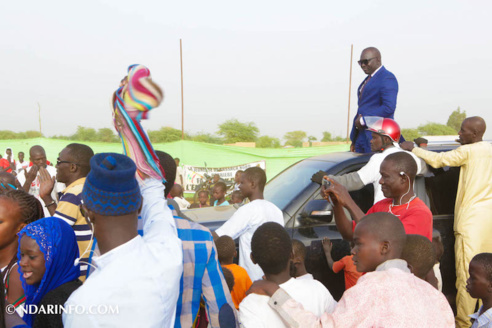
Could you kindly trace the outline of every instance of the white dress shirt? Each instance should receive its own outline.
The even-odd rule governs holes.
[[[179,294],[179,284],[182,273],[182,246],[176,230],[175,222],[164,198],[164,187],[161,182],[153,179],[147,179],[140,185],[143,198],[142,219],[144,223],[144,237],[137,236],[128,242],[113,249],[94,260],[96,268],[83,285],[72,294],[65,304],[66,309],[78,309],[77,313],[73,311],[63,314],[63,322],[65,327],[174,327],[176,306]],[[99,307],[117,309],[117,313],[100,314],[96,312]],[[81,313],[80,309],[97,313]]]

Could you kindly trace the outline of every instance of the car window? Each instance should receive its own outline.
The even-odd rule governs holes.
[[[307,186],[311,184],[311,179],[312,175],[320,170],[326,171],[335,164],[330,162],[313,160],[303,160],[287,169],[273,179],[266,185],[264,193],[265,199],[275,204],[279,208],[283,210],[293,199],[299,195],[300,191],[304,190]]]
[[[425,185],[427,194],[429,198],[430,209],[433,215],[453,215],[456,199],[460,169],[459,167],[448,167],[437,169],[430,167],[430,171],[425,175]]]

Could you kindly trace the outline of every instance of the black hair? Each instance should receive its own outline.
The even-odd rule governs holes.
[[[264,170],[259,167],[250,167],[244,171],[244,175],[248,180],[256,183],[261,191],[263,191],[266,183],[266,174]]]
[[[492,253],[479,253],[472,258],[471,262],[473,262],[481,266],[484,270],[486,274],[487,278],[488,281],[492,283]]]
[[[19,154],[23,154],[24,155],[26,154],[22,151],[21,151],[19,152],[17,153]]]
[[[227,268],[223,266],[221,267],[224,277],[230,292],[231,291],[232,291],[235,284],[234,276],[232,272]]]
[[[244,198],[244,197],[241,192],[240,190],[236,190],[234,191],[233,191],[231,195],[231,199],[235,197],[238,197],[243,200]]]
[[[171,190],[171,189],[174,184],[176,176],[176,164],[172,156],[167,153],[162,151],[156,150],[156,154],[159,160],[160,164],[163,169],[165,173],[166,183],[164,183],[165,187],[165,195],[167,198],[167,196]]]
[[[221,182],[217,182],[216,184],[215,182],[214,188],[218,188],[224,192],[225,193],[227,189],[226,185],[224,184],[226,183]]]
[[[207,197],[209,196],[209,192],[206,190],[201,190],[198,192],[198,196],[199,195],[203,193],[204,193],[208,196]]]
[[[273,222],[267,222],[256,229],[251,241],[251,249],[254,260],[261,268],[265,274],[278,274],[288,267],[292,252],[292,243],[288,233],[280,224]]]
[[[387,156],[383,161],[391,161],[398,172],[403,172],[409,176],[410,180],[414,180],[417,173],[417,164],[414,158],[408,153],[404,151],[398,151],[400,152],[393,153]]]
[[[220,237],[215,240],[215,244],[217,249],[218,258],[220,263],[225,262],[229,262],[233,260],[236,250],[235,242],[234,241],[230,236],[225,235]]]
[[[77,143],[73,143],[66,146],[69,151],[69,155],[74,163],[78,164],[79,167],[83,176],[87,176],[90,171],[90,161],[94,154],[93,150],[89,146],[82,144]]]
[[[412,273],[419,278],[424,279],[436,262],[436,256],[434,248],[431,241],[427,238],[421,235],[409,234],[406,239],[406,242],[401,255],[401,259],[405,260],[413,268]]]
[[[305,261],[306,256],[307,252],[305,245],[300,241],[296,239],[293,239],[292,242],[292,247],[294,255],[294,256],[299,257],[303,260],[301,261]]]
[[[368,233],[370,233],[381,241],[389,241],[396,255],[400,256],[406,241],[406,233],[403,225],[400,219],[398,219],[395,215],[384,212],[375,212],[363,217],[355,229],[362,228],[362,224]]]
[[[33,222],[39,219],[44,218],[44,211],[40,201],[33,196],[26,192],[22,190],[11,190],[6,193],[0,196],[8,199],[14,202],[19,206],[24,223],[28,224]]]

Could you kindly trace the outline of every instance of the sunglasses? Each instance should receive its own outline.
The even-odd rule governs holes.
[[[372,57],[374,58],[359,60],[358,63],[360,66],[364,65],[368,65],[368,63],[372,60],[376,58],[377,57]]]
[[[80,164],[68,161],[64,161],[59,159],[58,157],[57,160],[56,165],[59,165],[64,163],[77,165],[80,166]]]

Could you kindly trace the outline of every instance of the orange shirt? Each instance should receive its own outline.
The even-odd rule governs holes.
[[[355,285],[357,281],[362,274],[356,270],[356,266],[354,264],[352,259],[353,255],[343,257],[340,261],[334,262],[333,267],[333,272],[337,273],[344,269],[345,286],[346,291],[347,290]]]
[[[232,299],[236,308],[239,309],[239,305],[246,295],[246,291],[252,286],[252,282],[246,270],[242,267],[236,264],[231,264],[227,265],[222,265],[231,271],[234,277],[234,286],[231,292]]]

